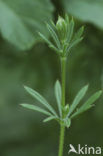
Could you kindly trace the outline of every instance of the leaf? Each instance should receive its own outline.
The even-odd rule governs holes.
[[[66,12],[67,12],[73,16],[85,22],[87,22],[91,23],[100,28],[103,28],[103,0],[63,0],[62,3]]]
[[[70,108],[69,112],[67,116],[70,116],[72,112],[73,112],[80,102],[86,93],[88,89],[88,85],[85,86],[79,91],[74,100],[70,107]]]
[[[52,116],[49,117],[43,120],[43,122],[47,122],[57,118],[58,117]]]
[[[75,32],[75,35],[73,39],[74,40],[79,39],[83,33],[84,29],[84,26],[82,26],[77,32],[76,34]]]
[[[83,38],[82,36],[81,38],[74,40],[71,42],[67,49],[67,54],[69,52],[71,48],[75,46],[84,39]]]
[[[54,51],[58,53],[60,51],[53,45],[49,45],[50,48],[54,50]]]
[[[60,42],[58,37],[54,30],[52,28],[48,23],[47,26],[47,27],[52,37],[56,44],[59,49],[61,48]]]
[[[49,45],[53,44],[44,36],[44,35],[39,32],[39,36]]]
[[[77,111],[78,112],[76,112],[70,117],[73,118],[78,115],[86,111],[92,107],[94,106],[92,104],[101,96],[102,92],[103,91],[99,91],[95,93],[81,106]]]
[[[69,27],[69,17],[66,13],[65,15],[65,19],[68,27]]]
[[[70,118],[72,119],[86,111],[93,107],[93,105],[89,106],[85,109],[83,110],[81,110],[81,106],[79,110],[78,108],[76,112],[72,114]]]
[[[55,84],[55,94],[57,102],[59,113],[62,118],[62,114],[61,103],[61,86],[59,81],[57,80]]]
[[[64,122],[66,127],[69,128],[71,125],[71,119],[67,118]]]
[[[68,25],[67,38],[67,42],[70,42],[73,34],[74,28],[74,23],[73,18],[70,22],[69,27]]]
[[[28,104],[21,104],[21,106],[22,106],[29,109],[37,111],[46,115],[49,115],[50,117],[51,113],[37,106]]]
[[[77,44],[83,40],[83,37],[80,36],[82,35],[84,30],[84,26],[83,26],[76,32],[78,33],[75,33],[73,40],[72,40],[67,48],[67,53],[65,54],[69,54],[68,53],[72,47],[76,46]]]
[[[52,3],[51,4],[50,0],[29,0],[31,1],[25,0],[0,0],[0,30],[2,37],[17,47],[21,50],[23,50],[31,48],[38,40],[38,36],[37,32],[39,31],[47,36],[48,36],[47,29],[46,31],[44,20],[45,22],[48,21],[51,17],[52,19],[52,13],[54,9]],[[25,3],[25,7],[23,7],[24,5]]]
[[[66,104],[63,108],[63,116],[66,117],[68,115],[69,111],[69,104]]]
[[[47,100],[36,91],[26,86],[24,86],[24,87],[29,94],[31,95],[42,104],[50,111],[56,116],[57,116],[56,112],[55,111],[47,101]]]
[[[50,20],[51,27],[55,30],[57,29],[55,24],[53,20]]]
[[[39,36],[48,44],[48,46],[57,52],[58,52],[58,49],[47,39],[44,35],[39,32]]]

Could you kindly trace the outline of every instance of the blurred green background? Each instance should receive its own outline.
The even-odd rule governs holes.
[[[89,90],[85,99],[89,97],[93,93],[98,90],[103,88],[103,0],[60,0],[62,1],[48,0],[0,0],[0,156],[57,156],[58,149],[59,129],[59,125],[53,121],[46,124],[42,123],[43,116],[41,114],[22,108],[19,104],[24,102],[38,104],[36,100],[32,99],[24,90],[23,85],[26,85],[38,91],[48,99],[55,108],[56,103],[54,96],[53,87],[55,82],[60,76],[60,63],[56,54],[48,48],[46,44],[40,42],[37,31],[40,31],[49,37],[48,33],[45,27],[45,22],[51,19],[56,21],[58,14],[63,15],[67,13],[75,18],[76,24],[75,29],[82,25],[85,25],[84,40],[78,46],[73,49],[69,56],[67,67],[67,77],[66,96],[67,102],[71,103],[78,90],[85,84],[89,83]],[[73,121],[70,129],[66,131],[64,152],[64,156],[67,156],[70,143],[76,146],[79,144],[83,145],[88,144],[88,146],[103,146],[103,95],[96,103],[96,107],[85,113]]]

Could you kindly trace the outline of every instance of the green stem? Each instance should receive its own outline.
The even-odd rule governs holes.
[[[65,126],[61,126],[60,129],[60,134],[59,147],[59,152],[58,156],[63,156],[63,148],[64,142],[65,130]]]
[[[66,72],[66,58],[65,57],[61,57],[61,72],[62,86],[62,101],[61,102],[63,108],[65,105],[65,86]],[[59,152],[58,156],[63,156],[63,148],[64,142],[65,130],[65,126],[61,125],[60,130],[60,134],[59,147]],[[63,117],[63,112],[62,114],[62,119]]]
[[[62,105],[64,108],[65,104],[65,81],[66,77],[65,79],[66,75],[66,59],[67,58],[63,57],[61,59],[61,72],[62,86]]]

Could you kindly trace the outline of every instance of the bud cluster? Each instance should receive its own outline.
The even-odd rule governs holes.
[[[51,24],[48,24],[47,22],[47,28],[49,32],[52,39],[52,42],[46,38],[43,34],[39,33],[40,37],[47,43],[49,47],[53,49],[55,51],[62,57],[67,57],[71,48],[78,44],[83,38],[82,36],[84,28],[85,27],[81,27],[75,34],[74,31],[74,22],[73,17],[70,21],[68,16],[66,13],[65,18],[63,18],[60,16],[59,16],[57,21],[56,24],[52,21],[51,20]]]

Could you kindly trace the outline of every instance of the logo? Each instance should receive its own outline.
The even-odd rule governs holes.
[[[87,155],[85,154],[89,155],[93,154],[92,155],[98,154],[96,155],[101,155],[102,154],[102,150],[101,147],[88,147],[88,145],[83,146],[82,147],[79,143],[77,148],[75,148],[72,144],[68,145],[70,146],[69,149],[68,154],[73,153],[77,154],[81,154],[85,155],[83,154]]]

